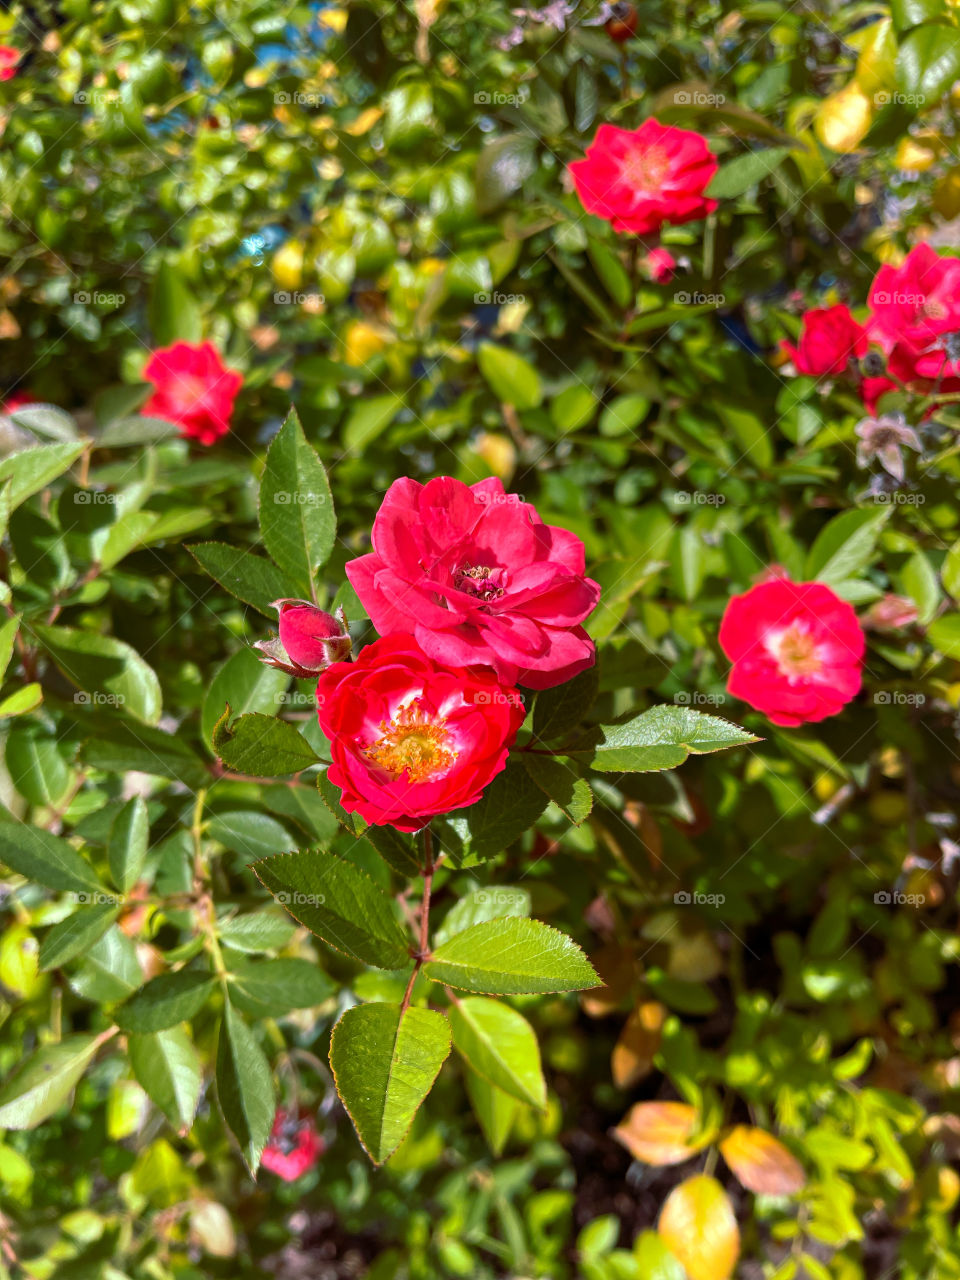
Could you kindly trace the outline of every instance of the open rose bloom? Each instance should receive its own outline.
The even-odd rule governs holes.
[[[828,308],[816,308],[806,312],[803,318],[800,341],[796,348],[785,341],[782,346],[792,360],[799,374],[817,377],[841,375],[848,367],[852,359],[863,356],[867,351],[869,339],[866,330],[858,323],[845,305],[839,304]]]
[[[320,728],[330,740],[332,759],[327,776],[342,792],[341,803],[348,812],[358,812],[367,823],[417,832],[434,816],[476,803],[488,783],[505,767],[508,751],[526,715],[521,696],[515,689],[503,685],[490,670],[453,668],[431,659],[410,634],[383,637],[363,649],[355,662],[335,663],[322,673],[316,686]]]
[[[838,597],[827,585],[817,582],[796,583],[780,575],[770,578],[729,601],[719,632],[720,645],[733,664],[728,683],[728,692],[765,714],[775,724],[788,727],[817,722],[836,714],[860,692],[865,638],[852,606]]]
[[[270,1138],[262,1154],[262,1165],[286,1182],[294,1181],[315,1164],[325,1149],[323,1138],[317,1130],[312,1118],[288,1111],[281,1107],[276,1112]]]
[[[209,446],[229,431],[234,402],[243,381],[240,373],[225,366],[218,351],[210,341],[199,344],[176,342],[172,346],[154,351],[143,372],[143,379],[154,384],[155,391],[141,409],[144,415],[162,418],[178,424],[182,435]]]
[[[702,134],[662,124],[651,118],[634,131],[607,124],[601,125],[584,158],[569,165],[569,171],[582,204],[587,211],[610,222],[615,231],[643,235],[658,231],[666,222],[676,225],[703,218],[715,209],[718,202],[704,194],[719,167]]]
[[[504,493],[500,480],[491,478],[470,486],[449,477],[440,477],[422,485],[411,479],[398,479],[387,492],[372,529],[373,552],[347,563],[346,574],[380,635],[399,633],[415,636],[423,652],[435,661],[456,667],[488,666],[505,682],[540,690],[562,683],[595,662],[594,646],[581,625],[599,601],[600,587],[585,575],[584,546],[575,534],[544,524],[532,506]]]

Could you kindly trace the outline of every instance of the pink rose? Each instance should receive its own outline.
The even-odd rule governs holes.
[[[263,1167],[274,1173],[283,1180],[289,1182],[296,1180],[318,1161],[325,1148],[324,1140],[317,1130],[313,1118],[289,1112],[280,1106],[276,1113],[270,1138],[263,1151],[262,1160]]]
[[[504,682],[541,690],[562,683],[595,662],[594,646],[581,625],[599,600],[599,584],[585,577],[584,547],[580,539],[565,530],[544,524],[531,505],[504,493],[500,479],[491,478],[470,486],[450,477],[438,477],[423,485],[404,477],[391,485],[376,516],[372,534],[373,552],[347,563],[346,573],[377,630],[383,635],[402,633],[414,635],[427,656],[453,666],[484,665],[493,667]]]
[[[475,804],[490,781],[505,767],[508,751],[525,717],[524,701],[515,689],[503,686],[490,671],[449,667],[429,658],[411,635],[396,635],[379,639],[362,650],[355,662],[334,664],[321,674],[316,687],[320,728],[330,741],[332,759],[327,778],[342,791],[341,805],[373,825],[391,825],[402,831],[418,831],[436,815]]]
[[[807,311],[803,318],[800,341],[797,347],[785,342],[781,344],[792,360],[799,374],[816,377],[837,376],[846,371],[851,360],[866,353],[868,342],[867,332],[853,317],[847,306],[838,304],[829,308],[817,308]]]
[[[615,231],[644,235],[658,231],[666,223],[679,224],[702,218],[715,209],[718,202],[703,195],[719,166],[701,133],[664,125],[650,117],[635,131],[608,124],[601,125],[584,158],[569,165],[569,171],[584,209],[610,222]]]
[[[229,430],[234,401],[243,381],[240,373],[225,366],[218,351],[211,342],[196,344],[179,341],[170,346],[154,351],[143,372],[144,380],[153,383],[156,389],[140,411],[145,415],[162,418],[180,425],[182,435],[209,446]]]
[[[264,664],[284,671],[300,678],[307,678],[324,670],[333,663],[349,658],[352,646],[342,609],[338,609],[335,617],[308,601],[285,598],[272,603],[279,613],[278,637],[255,642],[253,647],[259,651]]]
[[[650,277],[655,283],[662,284],[668,283],[673,279],[676,269],[676,260],[666,248],[661,246],[651,250],[645,257],[644,264]]]
[[[909,375],[902,380],[909,381],[913,377],[936,378],[945,373],[960,374],[956,356],[948,350],[947,335],[960,331],[960,259],[939,256],[929,244],[921,243],[910,252],[900,267],[882,266],[876,276],[868,299],[872,314],[870,335],[888,354],[899,345],[901,370],[905,367]]]
[[[720,626],[719,639],[723,651],[733,664],[727,690],[767,716],[775,724],[790,727],[818,721],[837,713],[859,693],[865,641],[863,631],[850,604],[840,599],[827,585],[819,582],[798,583],[776,576],[729,600]]]

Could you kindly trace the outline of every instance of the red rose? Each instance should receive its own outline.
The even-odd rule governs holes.
[[[600,586],[585,576],[584,548],[581,540],[565,530],[544,524],[531,505],[505,493],[499,479],[489,479],[470,486],[446,476],[422,485],[409,478],[397,480],[387,492],[375,520],[372,537],[374,552],[347,563],[346,573],[379,633],[413,633],[426,655],[452,666],[484,665],[493,667],[505,682],[540,689],[560,684],[594,663],[594,646],[581,625],[599,600]]]
[[[781,344],[792,360],[799,374],[817,377],[841,375],[847,368],[852,358],[862,356],[867,352],[868,338],[866,330],[857,322],[845,304],[838,304],[828,308],[818,308],[807,311],[803,317],[801,335],[798,348],[786,342]]]
[[[880,399],[889,392],[898,390],[897,384],[885,376],[867,377],[863,378],[860,387],[860,393],[865,407],[872,416],[876,416]]]
[[[650,278],[656,283],[661,284],[669,283],[673,278],[677,267],[676,258],[665,248],[661,246],[650,251],[643,261]]]
[[[495,775],[504,768],[509,749],[526,715],[518,691],[501,684],[492,673],[469,668],[456,670],[429,659],[411,635],[393,635],[366,646],[354,663],[335,663],[320,676],[317,687],[319,724],[331,744],[330,781],[341,789],[343,807],[373,825],[391,825],[403,831],[419,831],[434,815],[472,805]]]
[[[270,1138],[262,1154],[262,1165],[285,1181],[294,1181],[316,1163],[325,1149],[324,1140],[317,1130],[312,1118],[291,1113],[280,1107],[276,1113]]]
[[[308,601],[285,598],[272,603],[279,613],[278,637],[255,642],[253,647],[258,650],[265,665],[277,668],[300,678],[307,678],[324,670],[334,662],[349,659],[352,644],[341,608],[334,617]]]
[[[672,126],[664,126],[650,117],[637,131],[606,124],[601,125],[584,158],[569,165],[569,171],[584,209],[610,222],[616,231],[645,235],[659,230],[665,222],[679,224],[702,218],[717,207],[718,202],[703,195],[719,166],[702,134]]]
[[[0,81],[10,81],[17,73],[17,69],[23,56],[22,51],[15,47],[6,45],[0,45]]]
[[[960,329],[960,259],[939,256],[929,244],[922,243],[911,251],[899,268],[884,266],[878,271],[870,293],[869,304],[873,314],[870,326],[870,336],[889,354],[896,348],[896,359],[891,361],[891,368],[902,381],[960,376],[960,356],[949,336]]]
[[[719,635],[720,645],[733,664],[728,683],[728,692],[766,714],[774,724],[791,727],[821,720],[836,713],[860,691],[865,638],[852,606],[838,597],[827,585],[819,582],[796,583],[780,576],[760,583],[742,595],[731,597],[722,620]]]
[[[143,378],[157,388],[141,410],[143,414],[162,418],[180,425],[183,436],[209,446],[229,430],[234,401],[243,381],[240,373],[225,366],[212,342],[198,344],[177,342],[169,347],[154,351],[144,369]]]

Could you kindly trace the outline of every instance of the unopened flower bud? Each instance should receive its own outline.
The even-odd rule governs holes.
[[[285,598],[272,603],[279,613],[279,636],[254,643],[264,663],[300,678],[308,678],[324,670],[332,664],[350,658],[352,644],[342,609],[338,608],[334,616],[307,601]]]

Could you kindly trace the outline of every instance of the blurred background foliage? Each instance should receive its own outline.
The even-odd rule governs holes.
[[[681,1098],[696,1107],[705,1139],[733,1121],[775,1130],[802,1163],[808,1185],[795,1199],[746,1192],[710,1148],[700,1160],[728,1188],[742,1233],[741,1277],[952,1280],[958,1276],[960,1025],[956,996],[960,537],[954,409],[928,420],[901,486],[856,452],[860,402],[848,391],[782,375],[778,347],[807,307],[842,300],[862,308],[873,274],[920,238],[954,250],[960,201],[954,86],[960,75],[956,8],[936,0],[827,4],[639,3],[636,34],[616,41],[604,6],[555,1],[540,10],[464,0],[287,7],[245,0],[36,0],[0,14],[0,39],[24,53],[16,75],[0,84],[0,389],[63,406],[84,426],[110,424],[135,397],[147,352],[176,338],[212,338],[245,379],[230,435],[208,454],[175,440],[96,457],[88,482],[165,521],[98,572],[75,507],[29,508],[11,530],[17,606],[131,643],[158,674],[168,731],[209,759],[212,673],[268,624],[201,575],[182,542],[197,537],[256,543],[256,488],[265,448],[292,400],[331,477],[342,537],[324,584],[331,600],[387,486],[397,475],[497,476],[583,540],[605,596],[590,629],[604,644],[599,693],[608,718],[647,697],[740,717],[766,741],[746,751],[610,786],[589,823],[575,829],[551,808],[535,838],[485,868],[479,880],[529,885],[538,914],[576,933],[608,978],[608,995],[524,1001],[542,1041],[551,1102],[544,1116],[520,1106],[482,1133],[460,1079],[448,1072],[386,1170],[372,1171],[331,1098],[323,1060],[337,1001],[260,1024],[287,1100],[320,1112],[328,1150],[301,1182],[250,1181],[203,1094],[196,1126],[183,1135],[151,1104],[118,1055],[105,1055],[81,1081],[72,1110],[0,1143],[1,1267],[33,1277],[354,1276],[570,1276],[675,1280],[682,1274],[651,1232],[666,1195],[691,1169],[637,1162],[609,1133],[636,1100]],[[801,730],[779,730],[726,699],[716,628],[726,601],[772,562],[825,580],[864,611],[890,591],[913,603],[914,622],[871,634],[864,695],[839,718]],[[101,1030],[98,1006],[119,999],[191,938],[175,899],[188,891],[192,813],[173,770],[150,791],[150,893],[165,903],[162,929],[133,912],[63,976],[37,972],[36,939],[53,920],[42,892],[8,885],[0,961],[3,1073],[62,1026]],[[711,218],[664,234],[680,269],[668,285],[646,279],[642,252],[584,213],[563,178],[603,120],[634,127],[650,115],[704,131],[721,162],[725,196]],[[121,769],[150,765],[116,744],[85,757],[76,706],[53,699],[7,731],[4,800],[12,813],[102,848],[123,796]],[[263,903],[243,865],[255,855],[326,832],[324,815],[292,807],[283,787],[225,782],[209,798],[216,901],[263,916],[227,941],[241,954],[318,954]],[[337,984],[373,996],[383,975],[346,969],[322,954]],[[206,1011],[191,1026],[200,1059],[211,1062],[213,1021]],[[438,892],[455,901],[477,882],[451,873]]]

